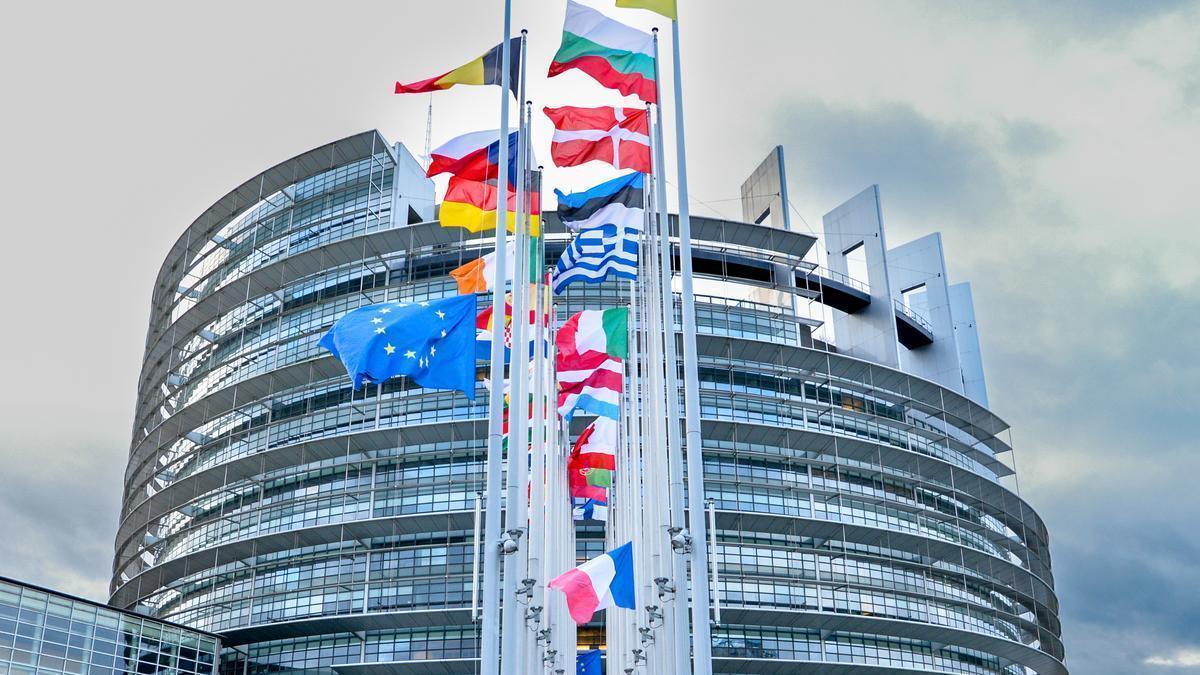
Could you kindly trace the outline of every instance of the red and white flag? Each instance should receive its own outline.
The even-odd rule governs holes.
[[[590,161],[601,161],[611,164],[618,169],[631,169],[644,173],[651,173],[651,160],[648,112],[643,108],[625,108],[605,107],[587,108],[566,106],[557,108],[545,107],[544,111],[556,128],[552,143],[552,158],[556,166],[563,167],[580,165]]]

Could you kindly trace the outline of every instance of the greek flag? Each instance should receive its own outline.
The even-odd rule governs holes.
[[[557,263],[552,279],[553,289],[556,294],[561,294],[570,283],[579,280],[592,284],[605,281],[609,276],[633,279],[637,278],[639,228],[629,225],[606,224],[581,231],[573,240]]]

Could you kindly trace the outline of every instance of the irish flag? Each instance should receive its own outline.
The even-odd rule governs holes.
[[[571,69],[581,70],[607,88],[614,89],[625,95],[635,95],[647,102],[657,103],[653,41],[651,35],[611,19],[595,9],[568,0],[562,42],[549,68],[548,76],[552,77]]]
[[[450,274],[456,281],[459,294],[481,293],[491,291],[496,283],[496,255],[494,251],[452,270]],[[535,281],[539,270],[537,262],[538,237],[529,237],[529,279],[531,283]],[[507,243],[506,270],[505,281],[514,280],[516,264],[515,243],[511,238]]]
[[[570,617],[578,624],[588,623],[596,611],[612,607],[636,609],[634,563],[631,541],[558,576],[547,584],[549,588],[563,592],[566,597]]]

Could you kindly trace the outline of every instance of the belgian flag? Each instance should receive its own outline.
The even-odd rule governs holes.
[[[502,44],[493,48],[473,61],[436,77],[407,84],[396,81],[394,94],[433,92],[447,89],[457,84],[472,85],[502,85],[501,61],[502,61]],[[521,38],[511,38],[510,43],[510,88],[515,98],[518,94],[519,67],[521,59]]]

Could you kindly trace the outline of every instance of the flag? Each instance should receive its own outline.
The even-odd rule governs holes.
[[[581,280],[589,284],[601,283],[610,277],[636,279],[638,267],[638,238],[641,231],[631,226],[621,226],[605,224],[582,231],[571,242],[561,256],[553,272],[552,284],[554,293],[561,295],[572,282]]]
[[[479,57],[462,66],[435,77],[403,85],[398,80],[395,85],[394,94],[431,92],[447,89],[457,84],[472,85],[502,85],[502,43]],[[510,89],[516,98],[518,91],[521,56],[521,38],[511,38],[510,43],[509,69],[510,73]]]
[[[455,176],[451,179],[439,213],[439,218],[442,227],[462,227],[472,232],[478,232],[495,228],[498,190],[496,186]],[[530,197],[530,207],[529,230],[531,235],[540,237],[540,192],[531,192]],[[508,192],[507,230],[513,232],[516,221],[516,193],[510,188]]]
[[[578,653],[576,660],[576,675],[603,675],[602,666],[602,652],[598,649],[593,649]]]
[[[477,358],[484,360],[490,359],[492,339],[492,326],[493,309],[490,304],[477,314],[476,321],[476,352]],[[509,361],[510,356],[509,351],[512,345],[512,292],[505,294],[504,339],[505,363]],[[533,331],[531,329],[528,334],[530,342],[530,352],[531,358],[536,352]],[[529,325],[533,326],[536,314],[532,308],[529,313]],[[543,325],[549,325],[549,314],[543,316]],[[531,287],[530,296],[534,293]],[[532,307],[532,298],[529,305]],[[548,351],[548,340],[546,343]]]
[[[616,0],[616,6],[623,8],[636,8],[645,9],[659,14],[673,20],[677,20],[677,5],[676,0]]]
[[[570,421],[576,412],[585,412],[615,420],[619,419],[620,398],[623,387],[623,361],[599,352],[591,352],[569,360],[559,359],[557,365],[557,378],[558,384],[557,411],[564,420]]]
[[[572,498],[572,515],[574,521],[594,520],[603,522],[607,520],[607,495],[603,500],[580,498]]]
[[[616,468],[616,459],[618,424],[616,420],[598,416],[584,431],[577,440],[568,459],[568,470],[570,493],[572,497],[605,498],[606,489],[612,485],[612,476]]]
[[[644,173],[632,172],[610,180],[580,192],[565,194],[556,189],[555,193],[558,203],[557,211],[560,219],[567,228],[576,231],[606,224],[621,226],[632,226],[642,229],[645,217]]]
[[[618,169],[631,169],[645,174],[652,171],[647,108],[598,107],[592,108],[565,106],[557,108],[544,107],[543,112],[552,121],[556,130],[553,137],[551,151],[555,165],[561,167],[577,166],[592,161],[606,162]]]
[[[341,360],[357,389],[365,382],[378,383],[398,375],[408,375],[419,385],[426,388],[460,390],[473,401],[475,393],[475,355],[471,318],[475,312],[475,298],[471,296],[457,296],[439,300],[414,303],[394,302],[363,306],[342,316],[318,343]]]
[[[563,592],[566,597],[569,614],[578,625],[590,621],[596,611],[612,607],[635,609],[635,583],[633,550],[631,541],[560,575],[549,582],[548,587]]]
[[[449,173],[460,178],[483,182],[494,181],[498,178],[500,139],[500,130],[489,130],[468,133],[455,137],[430,152],[431,162],[427,172],[429,177],[444,173]],[[512,131],[508,136],[508,180],[510,187],[515,187],[517,179],[517,152],[519,141],[518,132]]]
[[[467,294],[488,292],[494,287],[496,275],[495,270],[496,252],[492,251],[449,272],[455,280],[460,294]],[[538,237],[529,237],[529,282],[535,282],[540,271],[538,263],[539,241]],[[514,279],[516,266],[515,240],[507,239],[506,271],[505,280],[510,282]]]
[[[627,328],[629,308],[613,308],[604,310],[584,310],[569,318],[558,332],[555,341],[559,351],[558,358],[560,365],[590,352],[597,352],[621,359],[627,358],[628,344]]]
[[[552,77],[571,69],[581,70],[605,87],[616,90],[625,95],[635,95],[647,102],[657,102],[653,40],[651,35],[611,19],[596,10],[573,1],[568,0],[562,42],[550,65],[548,76]]]

